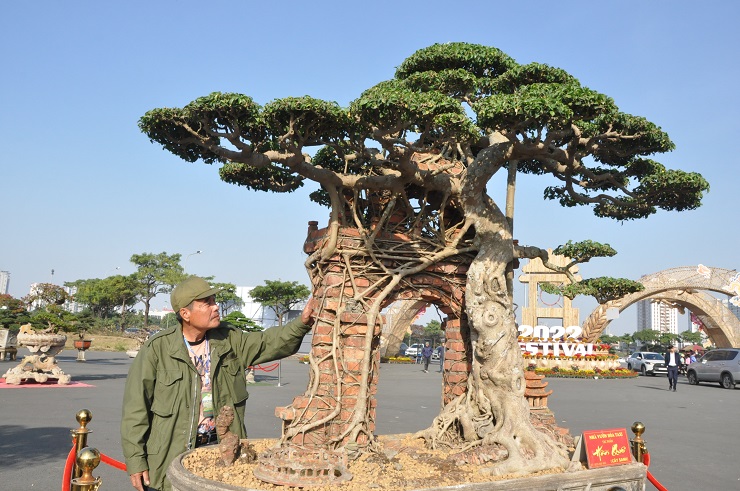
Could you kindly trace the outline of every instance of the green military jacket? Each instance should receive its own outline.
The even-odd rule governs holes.
[[[125,385],[121,426],[121,439],[128,475],[149,470],[150,487],[163,491],[171,489],[165,474],[168,466],[180,454],[195,447],[201,396],[200,378],[190,358],[180,325],[163,331],[146,341],[133,362]],[[211,359],[211,383],[215,411],[228,404],[234,408],[236,416],[229,430],[241,438],[246,438],[244,419],[246,401],[248,397],[245,375],[246,367],[283,358],[297,352],[303,338],[310,328],[297,319],[281,327],[274,327],[261,332],[247,333],[226,324],[208,331]]]

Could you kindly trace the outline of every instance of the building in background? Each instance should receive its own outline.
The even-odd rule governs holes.
[[[664,333],[678,334],[678,309],[663,302],[655,301],[648,299],[638,302],[637,307],[637,327],[638,331],[647,330],[652,330]]]
[[[0,271],[0,294],[7,294],[9,290],[10,273],[7,271]]]
[[[728,299],[723,299],[722,302],[734,315],[740,319],[740,306],[736,305],[733,303]]]

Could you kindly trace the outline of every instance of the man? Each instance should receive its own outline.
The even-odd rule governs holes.
[[[675,346],[670,346],[669,351],[665,354],[664,359],[667,370],[667,374],[669,382],[669,391],[671,390],[676,391],[676,388],[678,376],[678,372],[682,364],[681,355],[675,351]]]
[[[217,441],[214,422],[220,408],[227,405],[234,408],[235,418],[229,430],[241,438],[246,438],[244,415],[248,395],[244,371],[248,367],[286,357],[297,352],[312,323],[313,298],[309,301],[300,318],[280,327],[270,328],[263,332],[246,333],[232,326],[220,323],[219,308],[214,299],[220,289],[213,288],[203,279],[193,276],[178,284],[171,293],[171,304],[181,325],[164,330],[148,340],[140,350],[130,369],[125,388],[121,427],[122,447],[132,486],[139,491],[166,491],[172,488],[164,473],[176,456],[192,448]]]
[[[424,367],[423,371],[428,374],[428,369],[433,351],[431,347],[429,342],[426,342],[421,352],[422,360],[423,358]]]

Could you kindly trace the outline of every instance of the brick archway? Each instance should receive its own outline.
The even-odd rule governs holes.
[[[739,274],[734,270],[704,267],[700,266],[673,268],[644,276],[638,281],[645,286],[645,290],[599,305],[591,314],[582,325],[584,339],[589,342],[595,341],[610,322],[606,315],[607,309],[617,308],[620,312],[635,303],[647,299],[655,299],[666,300],[687,308],[696,314],[704,324],[711,340],[719,347],[727,347],[740,346],[740,320],[721,301],[703,291],[710,291],[732,296],[737,296]]]
[[[468,266],[473,258],[473,254],[459,254],[409,275],[390,287],[378,283],[378,278],[399,265],[388,259],[379,266],[376,259],[363,255],[363,244],[358,229],[341,227],[335,254],[321,262],[321,268],[312,274],[314,296],[321,299],[322,307],[314,328],[311,352],[312,365],[309,380],[310,395],[297,396],[289,406],[276,408],[276,415],[283,420],[283,439],[294,446],[324,448],[351,443],[361,446],[370,443],[370,435],[375,429],[376,395],[380,361],[381,309],[398,300],[436,305],[448,317],[443,323],[446,341],[445,370],[443,400],[448,401],[466,391],[471,362],[470,334],[466,319],[462,314]],[[380,233],[376,239],[392,244],[394,253],[402,257],[407,249],[409,254],[418,255],[423,243],[402,234]],[[308,254],[320,251],[329,235],[327,229],[319,229],[313,221],[303,250]],[[368,427],[353,432],[351,424],[359,418],[358,413],[368,421]],[[389,292],[382,304],[374,306],[375,314],[368,307],[373,300]],[[372,353],[368,374],[364,372],[362,363],[368,350]]]

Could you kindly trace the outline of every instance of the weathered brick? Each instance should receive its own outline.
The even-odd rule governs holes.
[[[350,336],[343,339],[343,346],[347,347],[364,348],[365,344],[365,336]]]
[[[364,358],[364,354],[365,354],[364,350],[352,347],[345,347],[343,350],[343,355],[345,360],[350,361],[362,361]]]
[[[466,382],[469,376],[465,373],[450,373],[445,378],[446,382],[450,385],[454,385]]]

